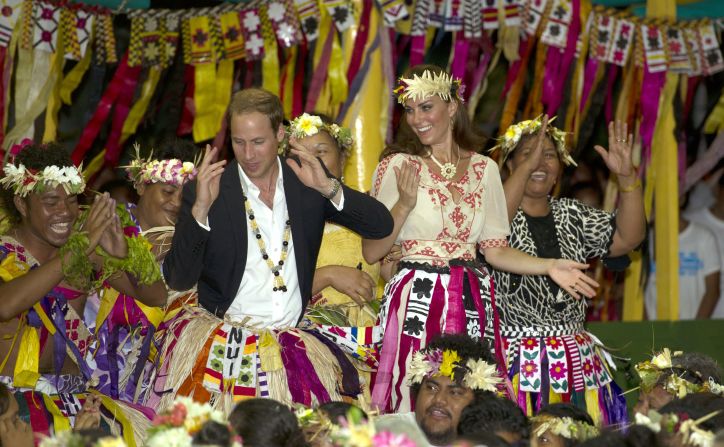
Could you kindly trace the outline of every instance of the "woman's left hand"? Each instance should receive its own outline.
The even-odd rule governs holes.
[[[634,144],[633,134],[628,132],[627,123],[619,120],[614,122],[610,122],[608,127],[609,141],[609,151],[597,144],[594,148],[601,156],[610,171],[620,177],[629,177],[635,174],[632,158],[632,151]]]
[[[588,298],[593,298],[596,293],[595,288],[600,287],[596,281],[585,274],[585,270],[589,265],[565,259],[555,259],[553,262],[547,274],[563,289],[576,299],[580,299],[582,295]]]

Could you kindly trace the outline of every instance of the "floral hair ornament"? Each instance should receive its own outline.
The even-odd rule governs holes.
[[[655,433],[665,432],[674,435],[681,435],[683,445],[688,445],[700,447],[712,447],[715,436],[712,431],[705,430],[700,427],[702,423],[718,415],[721,411],[716,411],[708,414],[696,420],[690,419],[688,415],[684,413],[680,414],[668,413],[661,414],[654,410],[649,410],[646,416],[640,413],[635,414],[635,424],[645,426]]]
[[[68,166],[59,167],[55,165],[47,166],[41,170],[27,168],[21,163],[17,165],[13,163],[8,163],[3,167],[4,177],[0,180],[0,184],[6,189],[12,189],[15,195],[22,197],[26,197],[29,193],[42,193],[61,185],[67,194],[79,194],[83,192],[85,188],[85,181],[81,172],[82,167]]]
[[[208,403],[200,404],[187,397],[177,397],[171,408],[156,416],[153,421],[153,425],[148,431],[148,438],[145,445],[149,447],[191,446],[193,437],[207,421],[213,421],[224,425],[228,425],[222,412],[213,409]],[[239,443],[235,441],[234,447],[242,447]]]
[[[378,430],[371,419],[365,419],[361,411],[350,411],[345,420],[341,420],[339,424],[332,424],[329,437],[334,447],[415,447],[417,444],[404,434]]]
[[[444,72],[434,73],[429,70],[425,70],[421,75],[414,74],[412,78],[406,78],[400,77],[398,80],[398,87],[393,90],[393,92],[397,98],[399,104],[404,104],[408,99],[417,100],[423,100],[437,94],[443,101],[448,101],[456,99],[462,102],[463,98],[464,86],[459,78],[454,78],[450,75]]]
[[[644,392],[649,392],[658,385],[662,386],[666,392],[680,398],[692,393],[707,392],[711,392],[720,396],[724,396],[724,387],[716,382],[713,378],[709,377],[708,380],[700,375],[698,372],[679,367],[673,364],[673,359],[683,354],[683,351],[676,351],[672,353],[669,348],[664,348],[661,352],[653,356],[651,360],[647,360],[634,365],[641,381],[640,387]],[[697,383],[687,379],[686,374],[698,377],[701,381]],[[663,382],[660,380],[663,374],[668,374]]]
[[[122,437],[109,436],[98,439],[95,443],[91,444],[88,441],[87,437],[80,433],[75,432],[71,430],[68,430],[57,433],[51,437],[46,437],[41,440],[38,447],[70,447],[81,446],[104,447],[127,447],[127,445]]]
[[[439,376],[449,377],[451,381],[456,381],[471,389],[495,392],[498,390],[498,385],[502,383],[495,366],[482,360],[470,359],[463,363],[462,359],[456,351],[435,349],[428,351],[418,351],[413,356],[408,371],[408,384],[421,384],[424,379]]]
[[[176,158],[159,160],[153,158],[152,152],[145,160],[140,155],[140,145],[134,142],[134,148],[136,153],[134,158],[129,165],[124,167],[129,179],[136,184],[166,183],[181,186],[195,178],[198,172],[195,166],[196,162],[185,162]]]
[[[534,134],[540,130],[543,124],[541,115],[534,119],[522,121],[507,128],[507,129],[498,140],[498,144],[489,150],[492,152],[500,148],[503,155],[503,163],[519,143],[523,135],[527,135]],[[565,140],[565,132],[549,124],[557,117],[553,117],[549,119],[546,131],[549,137],[553,140],[559,155],[564,164],[568,166],[578,166],[566,149]]]
[[[580,441],[584,441],[598,436],[599,432],[597,428],[582,421],[575,420],[569,417],[558,417],[545,414],[531,418],[531,423],[537,425],[534,431],[535,436],[540,436],[547,431],[555,435],[568,439]]]
[[[291,137],[299,139],[315,135],[321,131],[327,131],[334,139],[342,152],[346,154],[351,150],[354,142],[350,128],[342,127],[334,123],[329,125],[324,123],[321,117],[304,113],[291,121],[288,131]]]

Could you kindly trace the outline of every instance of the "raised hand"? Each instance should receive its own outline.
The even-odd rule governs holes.
[[[34,434],[30,425],[17,417],[11,418],[0,419],[0,444],[4,446],[25,447],[34,447]]]
[[[302,183],[308,187],[316,190],[326,197],[328,197],[333,188],[333,182],[327,175],[320,160],[301,145],[294,138],[290,138],[290,155],[298,157],[299,163],[290,157],[286,161],[287,165],[292,169]]]
[[[538,168],[542,159],[544,143],[546,139],[546,133],[549,120],[548,116],[546,113],[542,119],[542,124],[540,129],[535,138],[533,148],[528,154],[521,166],[526,173],[531,174]]]
[[[115,213],[114,204],[108,193],[104,193],[95,197],[94,202],[91,206],[88,216],[81,229],[88,232],[89,244],[86,254],[91,255],[94,251],[100,240],[106,231],[107,227],[112,223]]]
[[[120,224],[120,218],[115,210],[115,206],[111,207],[114,211],[113,216],[106,228],[99,241],[99,245],[110,255],[117,258],[125,258],[128,253],[128,249],[126,239],[125,240],[123,229]],[[115,205],[115,201],[113,201],[113,205]]]
[[[547,273],[558,285],[576,299],[580,299],[582,295],[589,298],[593,298],[596,293],[595,288],[599,288],[599,284],[593,279],[587,276],[584,272],[588,265],[565,259],[556,259]]]
[[[196,197],[195,202],[192,208],[192,214],[197,221],[204,223],[207,219],[208,213],[212,205],[219,195],[219,190],[220,178],[226,164],[226,160],[216,161],[219,153],[218,149],[207,144],[202,162],[199,167],[196,179]]]
[[[94,394],[88,394],[83,406],[76,416],[75,419],[75,424],[73,428],[74,431],[81,431],[79,430],[98,428],[100,425],[100,414],[101,398]]]
[[[609,150],[597,145],[594,148],[601,156],[610,171],[620,177],[633,177],[636,173],[633,165],[632,156],[632,151],[634,144],[634,138],[632,133],[628,133],[628,127],[626,122],[618,120],[614,122],[610,122],[608,128]]]
[[[398,203],[405,207],[408,211],[414,209],[416,205],[420,176],[414,164],[404,160],[400,167],[393,167],[397,178],[397,184],[399,195],[399,199]]]
[[[331,286],[338,291],[347,295],[351,298],[362,307],[367,302],[371,301],[375,298],[376,284],[370,275],[363,271],[355,268],[340,266],[335,266],[335,270],[331,276]]]

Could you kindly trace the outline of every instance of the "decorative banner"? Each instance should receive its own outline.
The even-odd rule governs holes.
[[[225,59],[234,60],[242,58],[244,55],[244,43],[239,14],[233,11],[231,11],[220,16],[219,18],[223,40]]]
[[[96,19],[93,24],[95,28],[94,31],[94,42],[95,46],[94,50],[95,62],[98,66],[107,63],[114,63],[118,62],[115,45],[115,38],[113,30],[113,24],[111,14],[107,13],[101,13],[96,15]]]
[[[64,8],[62,13],[65,18],[66,23],[63,29],[63,33],[65,40],[65,58],[73,60],[81,60],[86,53],[91,37],[95,15],[92,13],[81,8],[74,9]]]
[[[669,68],[671,72],[686,73],[692,69],[691,61],[684,34],[681,30],[672,26],[667,29],[667,34],[669,62]]]
[[[517,0],[503,0],[504,16],[504,20],[505,26],[510,27],[516,27],[521,25],[521,21],[520,8]]]
[[[712,23],[708,23],[698,28],[700,39],[701,50],[703,54],[703,73],[706,75],[711,75],[724,70],[724,63],[722,60],[722,56],[716,34]]]
[[[190,49],[189,62],[192,65],[202,64],[215,61],[210,28],[210,18],[206,16],[196,16],[188,19],[188,34],[184,34],[184,39],[189,42],[184,45]]]
[[[667,70],[667,65],[666,54],[664,48],[664,39],[662,29],[654,25],[649,25],[641,24],[641,30],[645,53],[646,66],[651,73],[661,72]]]
[[[443,26],[444,22],[445,12],[445,8],[446,0],[432,0],[431,5],[428,22],[429,27],[439,28]]]
[[[552,8],[544,31],[542,35],[541,40],[544,44],[562,49],[566,47],[568,35],[568,31],[572,18],[572,6],[569,0],[554,0]]]
[[[443,4],[445,5],[444,24],[444,31],[459,31],[463,30],[463,19],[464,4],[463,0],[448,0]]]
[[[482,17],[483,29],[488,30],[494,30],[499,28],[499,24],[497,0],[482,0],[481,17]]]
[[[240,12],[239,15],[242,27],[242,32],[245,44],[246,54],[247,60],[259,60],[263,58],[264,54],[264,42],[261,33],[261,22],[258,9],[245,9]]]
[[[524,15],[523,20],[525,32],[531,36],[535,35],[541,22],[548,0],[529,0],[526,4],[526,8],[524,8]]]
[[[4,47],[8,46],[14,29],[22,7],[23,0],[4,0],[1,8],[0,9],[0,46]]]
[[[686,74],[690,76],[698,76],[702,74],[703,66],[703,61],[702,52],[699,40],[699,34],[697,29],[687,27],[682,29],[685,36],[685,39],[689,47],[691,58],[691,69]]]
[[[316,0],[295,0],[295,3],[300,20],[302,30],[307,41],[310,42],[315,40],[318,38],[321,13],[317,4]]]
[[[343,32],[355,24],[354,10],[352,4],[345,0],[325,0],[324,4],[335,26],[339,32]]]
[[[267,14],[270,20],[278,41],[283,48],[288,48],[297,44],[301,39],[300,26],[295,13],[294,7],[290,0],[274,0],[268,3]]]
[[[595,20],[596,28],[592,31],[597,34],[595,39],[596,43],[594,47],[591,50],[591,57],[592,57],[600,61],[606,62],[610,50],[612,46],[612,39],[617,20],[605,14],[597,14]]]
[[[60,14],[61,6],[41,1],[36,4],[33,18],[34,26],[33,49],[44,51],[54,54],[57,41],[57,37],[60,23]]]
[[[617,19],[612,43],[606,61],[620,66],[624,66],[628,58],[635,30],[634,23],[623,19]]]
[[[389,27],[393,27],[395,23],[399,20],[407,18],[409,14],[408,10],[405,4],[404,0],[381,0],[380,5],[383,11],[383,15],[385,26]]]

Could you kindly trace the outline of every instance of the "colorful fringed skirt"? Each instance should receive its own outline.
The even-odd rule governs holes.
[[[513,398],[528,417],[532,416],[544,405],[560,402],[572,403],[588,411],[598,425],[604,426],[627,423],[626,402],[619,387],[613,381],[611,370],[616,368],[612,358],[605,350],[601,342],[592,334],[585,331],[582,325],[571,324],[550,328],[527,328],[501,327],[506,366],[513,391]]]
[[[414,353],[423,348],[437,335],[443,333],[466,333],[479,340],[483,334],[487,340],[495,340],[495,330],[497,317],[493,293],[492,277],[480,266],[471,262],[450,261],[450,267],[438,267],[420,263],[401,262],[399,271],[387,284],[380,313],[379,323],[383,330],[379,367],[373,382],[372,395],[372,406],[383,412],[405,412],[413,409],[405,379],[408,365]]]
[[[184,305],[170,317],[165,327],[159,367],[153,380],[153,392],[148,404],[156,407],[159,411],[169,407],[178,395],[187,396],[201,402],[210,402],[214,408],[229,414],[235,403],[246,398],[261,397],[271,398],[289,405],[296,403],[311,406],[331,401],[350,400],[363,407],[368,407],[370,402],[364,402],[363,384],[353,362],[331,338],[349,339],[345,334],[327,330],[292,328],[280,330],[267,330],[247,327],[242,324],[222,320],[201,307]],[[364,351],[357,354],[364,358]],[[359,335],[363,338],[372,334]]]

